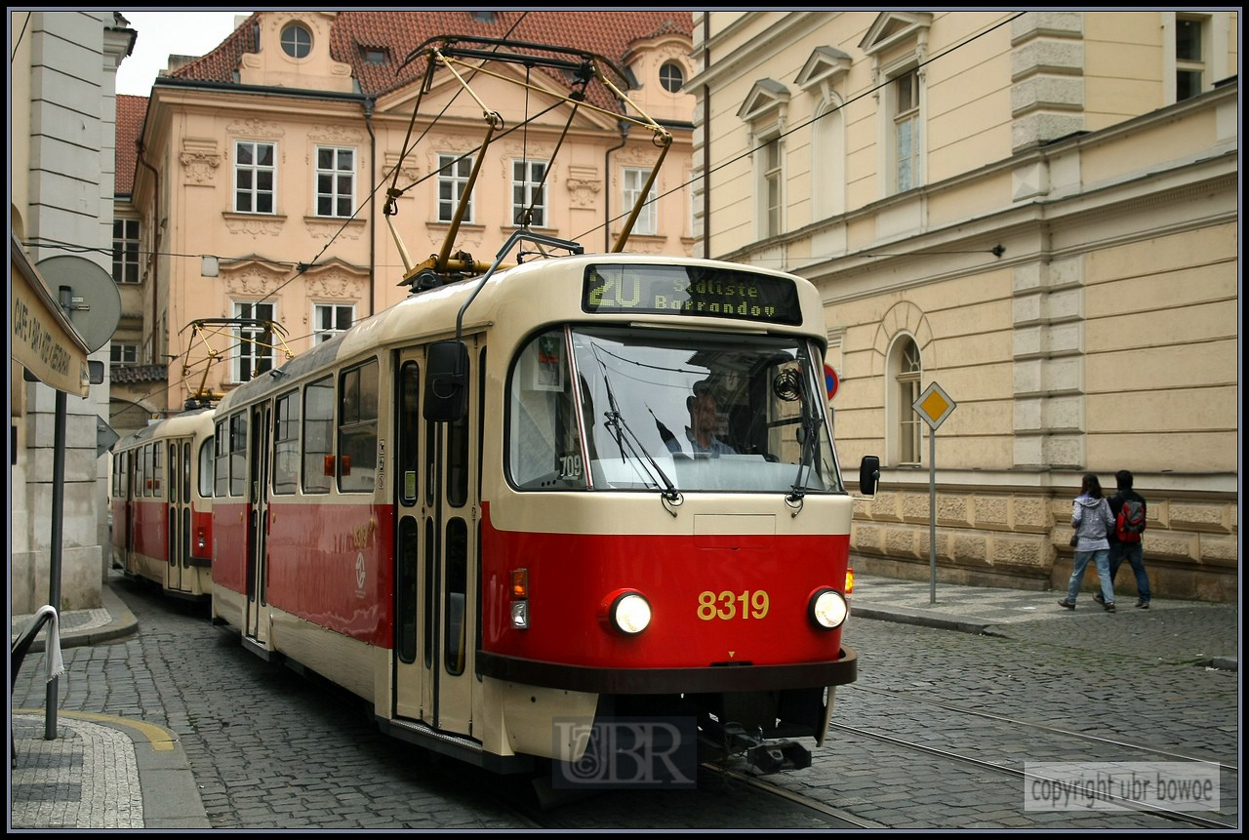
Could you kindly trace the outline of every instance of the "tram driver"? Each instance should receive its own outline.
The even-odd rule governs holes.
[[[737,454],[737,450],[717,436],[716,432],[722,425],[717,398],[709,380],[705,379],[695,383],[692,389],[693,393],[687,398],[686,402],[690,417],[690,423],[685,429],[686,445],[694,456],[718,457],[722,454]],[[675,436],[669,434],[664,437],[667,448],[675,454],[685,454],[685,449]]]

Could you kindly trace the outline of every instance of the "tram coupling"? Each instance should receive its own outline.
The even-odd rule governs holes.
[[[724,743],[728,754],[744,754],[747,762],[764,774],[772,774],[785,771],[806,769],[811,766],[811,753],[807,748],[791,740],[763,738],[761,733],[749,734],[741,726],[730,723],[724,727]]]

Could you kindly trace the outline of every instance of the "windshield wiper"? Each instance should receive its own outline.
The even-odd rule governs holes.
[[[800,460],[797,474],[791,488],[791,493],[786,496],[786,502],[795,507],[794,515],[801,511],[803,500],[807,491],[806,480],[814,460],[814,455],[817,444],[818,430],[815,413],[808,404],[809,391],[805,376],[800,376],[798,381],[800,408],[802,419],[800,430],[802,435]]]
[[[622,460],[636,459],[645,461],[662,482],[665,489],[661,495],[667,501],[678,506],[682,501],[680,492],[639,439],[625,420],[618,406],[606,367],[595,354],[601,368],[610,410],[605,412],[605,427],[610,430],[620,449]]]

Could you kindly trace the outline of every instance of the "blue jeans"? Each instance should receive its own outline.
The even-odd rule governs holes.
[[[1129,542],[1111,541],[1110,546],[1109,573],[1113,585],[1119,569],[1125,559],[1129,562],[1134,573],[1140,601],[1147,603],[1151,600],[1151,593],[1148,576],[1143,561],[1143,545],[1139,542]]]
[[[1078,551],[1074,552],[1073,571],[1069,581],[1066,599],[1068,603],[1075,603],[1081,586],[1086,568],[1091,559],[1095,564],[1100,582],[1102,595],[1106,603],[1113,603],[1115,599],[1110,572],[1109,557],[1109,551],[1105,549],[1090,551]]]

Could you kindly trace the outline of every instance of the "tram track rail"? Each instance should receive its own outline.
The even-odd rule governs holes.
[[[1220,770],[1238,773],[1238,765],[1204,757],[1181,753],[1175,751],[1072,730],[1047,724],[1030,721],[925,698],[902,694],[896,691],[865,686],[855,686],[856,691],[905,700],[912,704],[916,702],[950,711],[982,718],[1014,726],[1030,728],[1052,734],[1088,741],[1093,743],[1130,749],[1175,761],[1197,762],[1217,766]]]
[[[976,758],[944,749],[916,743],[908,740],[839,723],[831,723],[829,729],[863,738],[867,738],[905,749],[972,766],[1022,780],[1035,777],[1022,770],[995,762]],[[1151,805],[1146,806],[1127,798],[1108,793],[1104,796],[1124,808],[1138,811],[1172,821],[1200,827],[1237,830],[1238,825],[1204,817],[1191,813]],[[1072,734],[1056,728],[1049,728],[1054,732]],[[1219,765],[1221,769],[1227,765]]]

